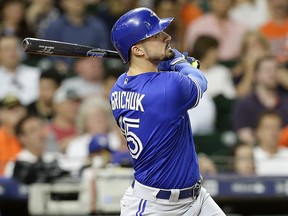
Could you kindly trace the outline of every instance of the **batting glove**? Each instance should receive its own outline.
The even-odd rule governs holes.
[[[177,65],[182,64],[186,64],[196,68],[199,68],[200,66],[200,62],[194,58],[193,57],[189,57],[187,52],[181,53],[178,50],[174,49],[172,50],[175,52],[175,56],[173,59],[166,61],[162,61],[158,66],[158,70],[161,71],[178,71],[177,69]]]
[[[176,65],[182,63],[187,63],[187,61],[182,53],[181,53],[177,50],[175,49],[171,49],[174,51],[175,55],[173,59],[165,61],[160,62],[160,64],[158,66],[158,70],[161,71],[176,71]]]
[[[195,68],[200,69],[200,61],[196,59],[193,57],[188,56],[188,54],[189,53],[185,52],[182,54],[184,55],[186,60],[191,66]]]

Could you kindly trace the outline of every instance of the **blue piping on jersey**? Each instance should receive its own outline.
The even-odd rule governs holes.
[[[201,92],[201,98],[203,94],[207,89],[207,80],[205,76],[201,70],[194,68],[190,66],[187,66],[187,64],[179,64],[178,68],[179,67],[180,67],[179,72],[190,77],[190,78],[194,80],[192,81],[196,80],[196,85],[198,84],[200,86]]]

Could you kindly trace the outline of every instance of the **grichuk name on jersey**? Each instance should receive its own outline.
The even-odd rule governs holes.
[[[144,108],[142,104],[142,101],[145,96],[145,94],[140,94],[135,92],[125,91],[116,91],[111,94],[111,104],[112,110],[119,109],[126,109],[131,110],[140,111],[144,112]]]

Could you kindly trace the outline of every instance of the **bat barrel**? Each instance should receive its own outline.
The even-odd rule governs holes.
[[[96,48],[84,45],[64,42],[59,41],[47,40],[35,38],[25,38],[22,42],[22,47],[25,52],[33,54],[53,56],[71,57],[80,58],[86,57],[107,58],[120,59],[120,54],[116,51],[108,50],[104,49]]]

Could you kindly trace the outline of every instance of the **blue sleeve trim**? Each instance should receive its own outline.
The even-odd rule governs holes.
[[[184,63],[185,64],[178,64],[178,68],[180,73],[181,73],[188,76],[195,84],[197,87],[198,91],[198,95],[199,99],[197,97],[197,102],[201,98],[202,98],[203,93],[206,91],[207,87],[207,81],[204,75],[199,69],[195,68],[188,64]]]

